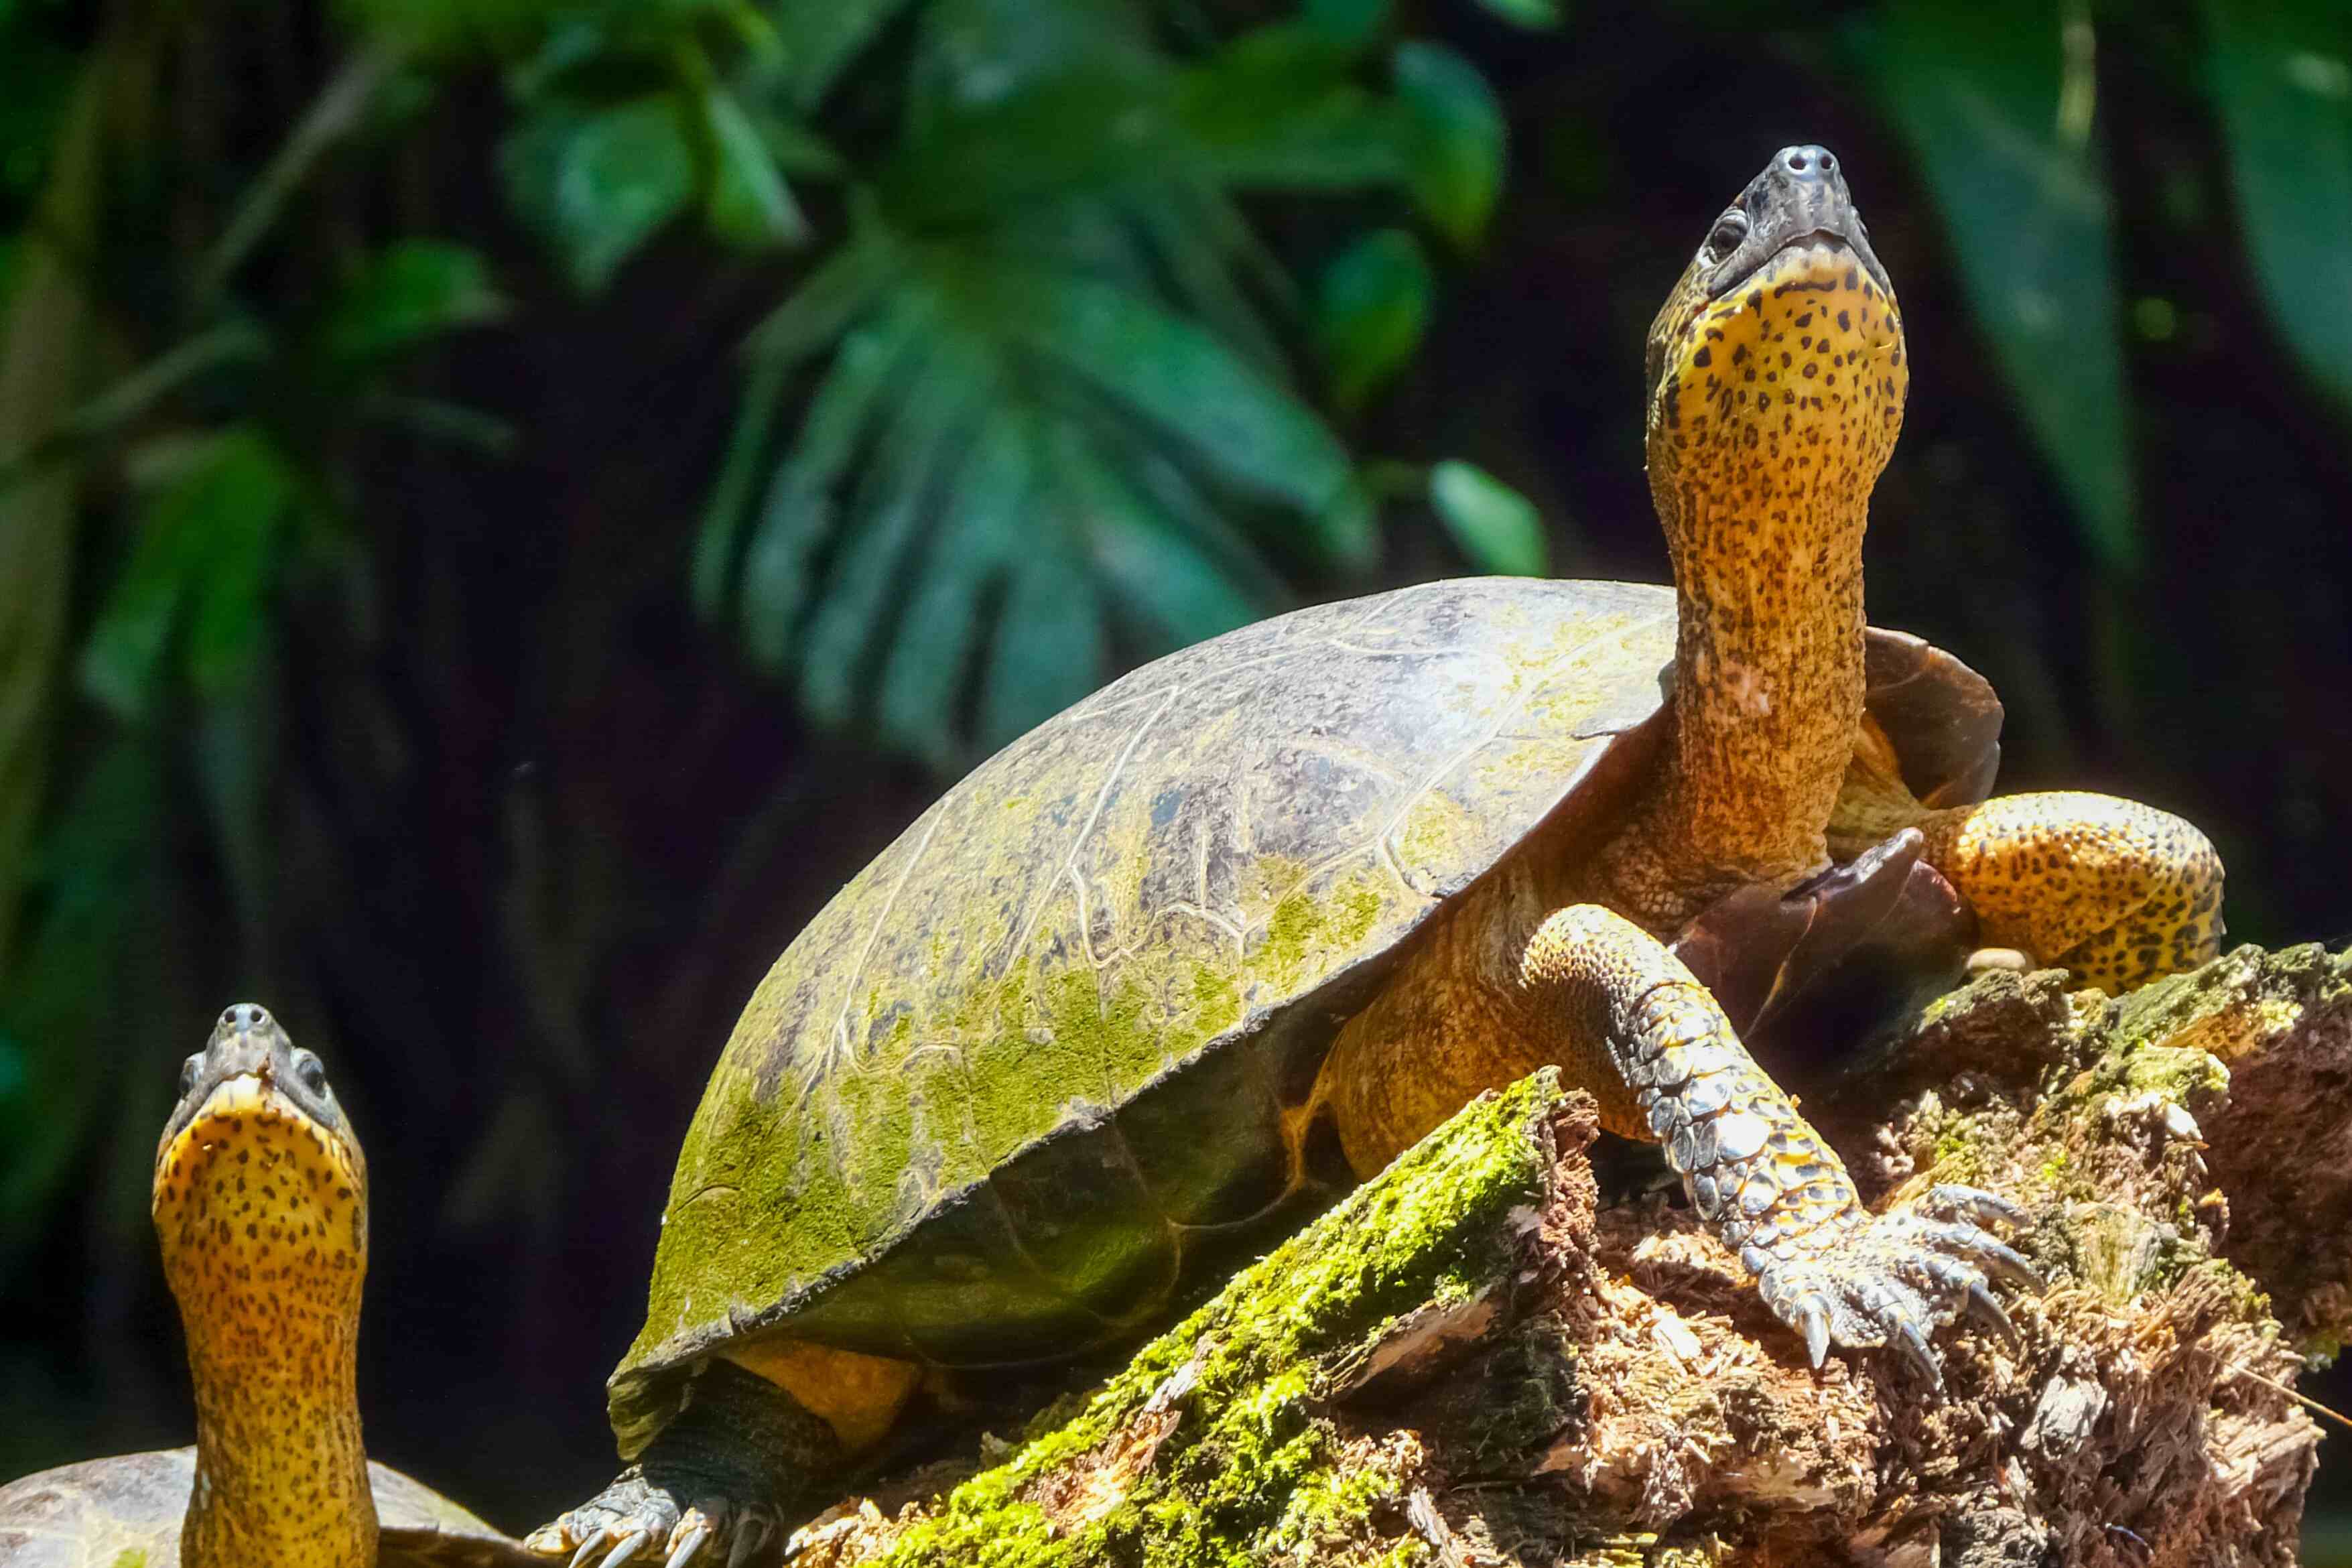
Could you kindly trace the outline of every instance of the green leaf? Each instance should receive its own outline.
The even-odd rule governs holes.
[[[1539,577],[1549,572],[1548,541],[1537,508],[1515,489],[1468,462],[1450,459],[1437,463],[1429,473],[1430,501],[1469,561],[1481,572]]]
[[[997,626],[981,700],[980,738],[982,750],[993,751],[1087,695],[1097,685],[1105,643],[1101,604],[1094,584],[1069,557],[1053,550],[1026,554],[1014,574]]]
[[[885,234],[863,230],[837,250],[782,304],[755,328],[747,342],[748,353],[784,368],[830,346],[850,325],[875,306],[886,289],[903,276],[900,256]]]
[[[1854,58],[1921,164],[1958,259],[1964,290],[2036,440],[2057,474],[2091,549],[2111,567],[2129,569],[2138,557],[2109,196],[2084,113],[2071,109],[2087,91],[2087,58],[2067,56],[2058,10],[2037,0],[1988,0],[1961,9],[1922,0],[1896,0],[1883,10],[1877,28],[1856,35]]]
[[[1412,128],[1396,104],[1368,93],[1351,79],[1357,49],[1349,41],[1310,25],[1280,25],[1245,33],[1179,77],[1172,109],[1181,146],[1191,148],[1207,176],[1227,185],[1298,189],[1347,189],[1406,181]]]
[[[572,280],[584,293],[599,291],[627,258],[687,207],[696,190],[695,153],[676,98],[664,92],[592,110],[561,99],[544,103],[510,136],[501,157],[502,171],[517,211],[556,247]]]
[[[2205,10],[2211,37],[2209,84],[2226,137],[2232,179],[2257,282],[2277,328],[2306,369],[2352,413],[2352,32],[2336,0],[2273,0],[2259,5],[2210,0]]]
[[[1159,628],[1169,647],[1189,646],[1254,620],[1274,606],[1275,594],[1243,585],[1217,562],[1213,540],[1190,535],[1178,521],[1139,495],[1118,467],[1105,461],[1076,430],[1057,430],[1050,457],[1057,487],[1080,521],[1092,566],[1117,600]]]
[[[1369,561],[1375,542],[1347,452],[1316,416],[1209,333],[1130,293],[1092,279],[1001,266],[968,280],[997,313],[997,327],[1030,353],[1076,375],[1191,452],[1227,483],[1296,509],[1308,523],[1307,540],[1328,558],[1349,565]]]
[[[808,237],[808,226],[763,138],[735,98],[724,89],[713,86],[703,94],[702,102],[715,158],[708,199],[708,216],[713,233],[729,244],[752,250],[801,244]]]
[[[201,699],[224,700],[248,685],[268,627],[268,596],[280,529],[299,493],[299,479],[268,439],[257,433],[240,432],[225,438],[215,459],[189,480],[174,503],[184,510],[183,524],[201,539],[200,565],[185,658],[192,685]]]
[[[1009,563],[1026,551],[1056,549],[1049,521],[1033,515],[1035,444],[1025,416],[1007,413],[988,421],[952,489],[885,667],[878,699],[879,723],[885,738],[944,772],[961,760],[968,747],[956,727],[956,703],[982,630],[981,613],[983,598]]]
[[[1479,4],[1491,14],[1513,25],[1526,29],[1541,31],[1558,28],[1562,19],[1562,9],[1559,0],[1479,0]]]
[[[1399,47],[1394,60],[1395,85],[1411,121],[1411,185],[1415,200],[1433,224],[1457,245],[1470,246],[1480,237],[1499,193],[1506,166],[1507,130],[1502,107],[1485,78],[1464,57],[1435,44],[1415,41]]]
[[[320,346],[331,357],[349,363],[381,359],[442,333],[501,319],[509,307],[491,283],[486,260],[476,249],[452,243],[413,237],[395,242],[371,257],[338,291],[329,306],[320,329]]]
[[[188,671],[200,695],[218,696],[243,683],[265,630],[265,597],[278,530],[296,492],[296,479],[267,438],[250,430],[235,430],[209,443],[147,503],[131,558],[107,597],[83,650],[79,671],[84,690],[121,717],[134,721],[146,715],[162,676],[163,660],[184,611],[190,620],[186,656]]]
[[[872,649],[887,642],[891,615],[902,606],[893,591],[904,579],[907,564],[961,471],[986,406],[996,391],[982,373],[944,343],[935,345],[925,373],[900,401],[866,469],[823,594],[814,605],[801,659],[801,701],[806,712],[820,725],[844,727],[855,715]]]
[[[774,673],[786,666],[800,619],[814,593],[816,557],[839,519],[832,490],[861,449],[871,424],[886,395],[914,377],[937,315],[929,297],[911,295],[892,302],[871,326],[851,331],[812,402],[789,458],[777,470],[744,560],[740,616],[746,650],[756,666]]]
[[[1304,22],[1354,47],[1360,47],[1378,38],[1388,28],[1393,14],[1393,0],[1304,0],[1299,9]]]
[[[1342,409],[1356,409],[1414,354],[1428,322],[1434,286],[1433,272],[1418,241],[1405,230],[1387,229],[1367,236],[1337,257],[1324,273],[1318,295],[1314,333],[1331,374],[1334,396]]]
[[[908,0],[824,0],[822,4],[787,5],[772,9],[789,73],[788,89],[792,101],[803,110],[812,109],[825,96],[843,69],[907,4]]]

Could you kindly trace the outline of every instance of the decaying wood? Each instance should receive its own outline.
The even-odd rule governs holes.
[[[1939,1002],[1807,1102],[1874,1201],[1901,1202],[1934,1181],[2001,1190],[2033,1216],[2018,1238],[2048,1287],[2011,1301],[2015,1344],[1955,1327],[1937,1334],[1946,1387],[1933,1393],[1885,1355],[1837,1356],[1819,1373],[1685,1205],[1659,1194],[1601,1201],[1588,1152],[1595,1135],[1590,1102],[1543,1075],[1472,1108],[1091,1392],[1037,1422],[1023,1443],[842,1507],[801,1534],[799,1564],[1568,1564],[2202,1565],[2291,1563],[2319,1431],[2290,1393],[2305,1351],[2330,1350],[2352,1322],[2352,957],[2307,947],[2268,954],[2249,948],[2119,1002],[2066,991],[2059,973],[1990,973]]]

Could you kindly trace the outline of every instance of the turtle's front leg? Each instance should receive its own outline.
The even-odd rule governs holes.
[[[1917,822],[1927,840],[1927,858],[1969,899],[1988,946],[2021,948],[2041,963],[2069,969],[2082,983],[2116,994],[2212,959],[2221,941],[2222,865],[2208,838],[2185,820],[2136,802],[2090,793],[2051,792],[2012,795],[1927,815]]]
[[[724,1360],[713,1360],[698,1373],[683,1409],[602,1493],[533,1532],[525,1542],[530,1551],[568,1562],[571,1568],[738,1568],[775,1562],[784,1546],[784,1527],[845,1465],[843,1448],[832,1426],[772,1382]]]
[[[1612,1128],[1662,1141],[1696,1209],[1739,1256],[1775,1313],[1801,1332],[1816,1366],[1831,1346],[1892,1345],[1933,1382],[1939,1378],[1927,1332],[1965,1309],[2004,1331],[2008,1321],[1986,1286],[1988,1274],[2026,1284],[2035,1278],[2024,1260],[1974,1222],[2023,1218],[2013,1206],[1991,1194],[1956,1185],[1934,1188],[1918,1212],[1870,1214],[1838,1156],[1750,1057],[1714,998],[1662,942],[1601,906],[1579,905],[1550,915],[1525,947],[1518,974],[1529,1029],[1555,1037],[1555,1059],[1590,1059],[1592,1041],[1602,1047],[1619,1088],[1611,1121],[1637,1112],[1639,1126]]]

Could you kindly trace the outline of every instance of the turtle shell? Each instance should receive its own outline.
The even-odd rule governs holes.
[[[611,1382],[614,1426],[630,1455],[676,1408],[675,1372],[737,1336],[770,1333],[956,1367],[1068,1355],[1149,1323],[1204,1258],[1308,1211],[1349,1184],[1344,1169],[1297,1137],[1298,1110],[1336,1027],[1370,995],[1416,928],[1549,817],[1568,832],[1616,809],[1653,753],[1672,669],[1676,604],[1671,588],[1612,583],[1474,578],[1304,609],[1240,629],[1143,667],[1018,739],[953,787],[830,902],[778,959],[741,1016],[686,1137],[663,1223],[645,1329]],[[1924,731],[1934,790],[1982,761],[1951,719],[1991,701],[1980,679],[1923,643],[1874,634],[1873,680],[1906,694],[1896,750]]]
[[[178,1563],[180,1533],[195,1477],[195,1449],[187,1447],[89,1460],[37,1473],[0,1488],[0,1562],[11,1568],[119,1568],[125,1563],[167,1568]],[[399,1471],[371,1462],[370,1474],[380,1526],[379,1568],[543,1568],[543,1562],[462,1508]]]

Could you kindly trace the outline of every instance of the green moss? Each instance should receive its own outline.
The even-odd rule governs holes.
[[[1357,876],[1318,895],[1296,885],[1276,902],[1266,921],[1264,937],[1247,959],[1252,973],[1284,993],[1295,992],[1357,950],[1385,907],[1385,900],[1370,879]]]
[[[1402,1506],[1403,1481],[1375,1466],[1341,1466],[1337,1436],[1317,1403],[1328,1371],[1378,1338],[1395,1318],[1429,1301],[1461,1299],[1488,1289],[1515,1267],[1510,1214],[1540,1203],[1547,1180],[1544,1142],[1530,1131],[1559,1100],[1557,1075],[1549,1070],[1469,1108],[1311,1226],[1235,1279],[1216,1299],[1146,1349],[1060,1426],[1033,1438],[1012,1460],[959,1487],[939,1511],[902,1537],[886,1560],[900,1568],[1048,1568],[1115,1560],[1167,1568],[1248,1563],[1284,1549],[1326,1562],[1350,1542],[1398,1565],[1423,1560],[1417,1543],[1392,1541],[1370,1521]],[[1048,1477],[1093,1466],[1092,1503],[1052,1519],[1035,1500]],[[1119,1472],[1121,1446],[1160,1408],[1179,1413],[1174,1428],[1131,1476]]]

